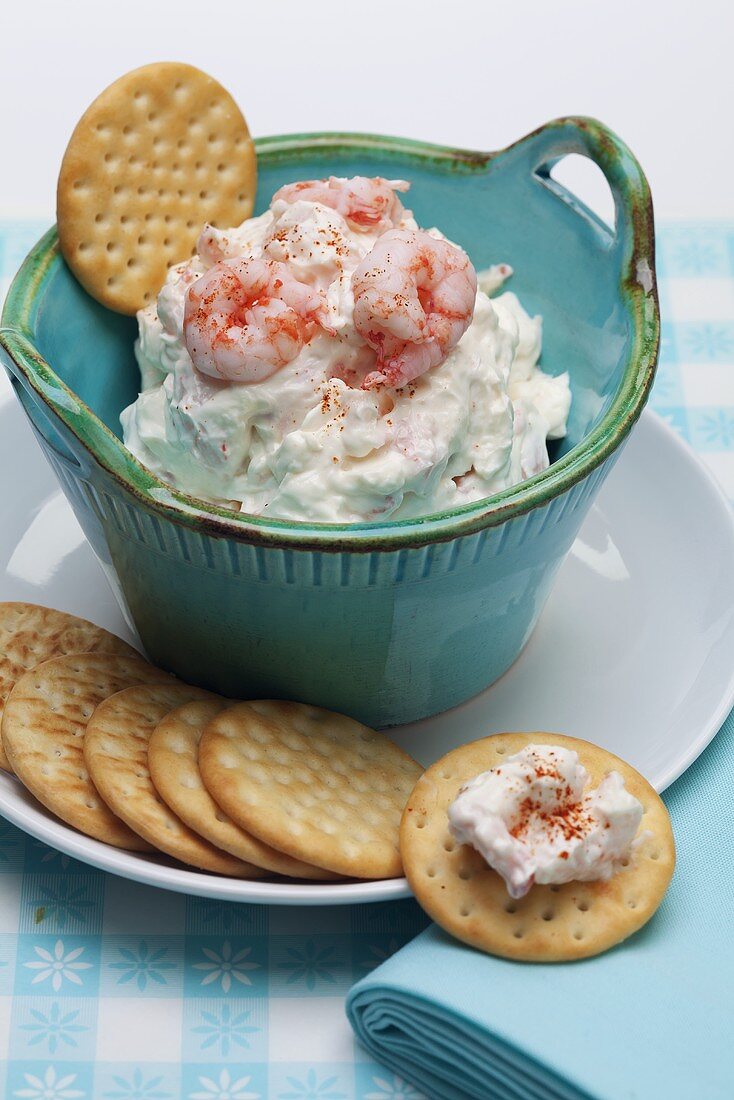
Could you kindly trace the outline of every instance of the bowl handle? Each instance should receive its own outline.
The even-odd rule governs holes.
[[[565,117],[546,124],[512,146],[507,152],[525,160],[527,170],[537,181],[539,185],[553,189],[596,226],[604,244],[613,252],[622,268],[632,265],[633,278],[642,284],[646,294],[653,288],[654,226],[652,201],[648,184],[639,162],[622,140],[596,119],[584,117]],[[592,160],[603,172],[612,193],[615,209],[615,226],[612,230],[575,196],[549,177],[553,166],[568,154],[580,154]]]

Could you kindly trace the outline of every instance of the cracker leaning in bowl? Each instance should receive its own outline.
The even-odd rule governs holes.
[[[57,189],[57,218],[60,248],[67,263],[89,294],[111,310],[131,315],[154,299],[170,265],[190,254],[204,222],[225,227],[239,223],[252,214],[256,184],[256,155],[247,124],[232,96],[215,80],[195,67],[181,63],[157,62],[124,74],[97,97],[78,122],[63,158]]]
[[[432,765],[420,778],[407,803],[401,822],[401,851],[408,880],[419,903],[434,920],[458,939],[489,953],[523,961],[556,962],[590,957],[614,946],[642,927],[660,906],[676,864],[674,840],[666,807],[649,783],[628,764],[607,751],[585,741],[547,733],[508,733],[494,735],[457,748]]]

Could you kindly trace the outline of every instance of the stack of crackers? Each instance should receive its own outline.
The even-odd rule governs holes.
[[[347,717],[305,704],[267,700],[234,702],[180,681],[150,664],[119,638],[86,621],[59,611],[23,603],[0,603],[0,765],[10,771],[58,818],[99,841],[140,853],[161,853],[200,870],[244,878],[283,876],[300,880],[383,879],[405,873],[422,908],[454,936],[490,953],[525,961],[565,961],[591,956],[620,942],[644,925],[662,901],[675,865],[675,847],[668,814],[656,791],[630,765],[595,745],[556,734],[498,734],[455,749],[425,771],[385,736]],[[511,899],[501,878],[472,847],[456,843],[449,829],[448,808],[462,784],[532,743],[561,745],[576,752],[595,783],[614,768],[644,808],[643,827],[628,858],[610,880],[534,887],[522,900]]]
[[[275,701],[234,702],[181,682],[150,664],[123,641],[91,623],[59,611],[23,603],[0,603],[0,710],[2,737],[1,766],[14,774],[38,800],[64,822],[99,841],[132,851],[164,854],[201,870],[250,879],[272,875],[323,881],[345,877],[375,879],[400,876],[399,825],[403,808],[422,768],[384,736],[346,717],[304,704]]]

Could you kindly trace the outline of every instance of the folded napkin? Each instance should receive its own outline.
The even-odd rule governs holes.
[[[568,964],[521,964],[488,956],[462,945],[434,925],[352,988],[347,1003],[348,1016],[359,1039],[378,1060],[436,1100],[578,1100],[733,1100],[734,1088],[734,711],[711,746],[664,795],[673,820],[678,856],[674,879],[661,907],[648,925],[620,946],[596,958]]]

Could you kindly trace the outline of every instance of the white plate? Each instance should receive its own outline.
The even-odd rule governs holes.
[[[734,702],[734,520],[727,502],[698,459],[659,418],[647,412],[604,487],[563,568],[537,629],[523,655],[499,683],[470,702],[443,715],[393,732],[395,739],[426,765],[459,743],[496,731],[537,729],[569,733],[599,743],[631,762],[661,791],[696,758],[716,732]],[[0,557],[3,566],[0,599],[24,599],[76,612],[134,641],[102,572],[18,409],[0,392]],[[405,880],[337,885],[290,885],[241,881],[186,870],[160,859],[122,852],[70,830],[37,804],[12,777],[0,772],[0,812],[26,832],[83,861],[128,878],[174,890],[216,898],[282,904],[333,904],[397,899],[410,893]]]

